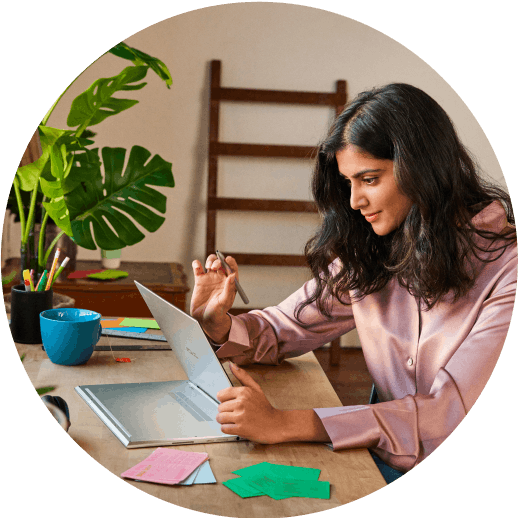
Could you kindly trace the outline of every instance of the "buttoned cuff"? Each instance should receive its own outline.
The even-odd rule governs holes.
[[[232,315],[229,315],[231,319],[231,326],[228,340],[222,344],[217,344],[209,339],[209,341],[215,350],[216,354],[219,359],[225,359],[241,355],[245,352],[250,349],[250,345],[248,331],[244,323],[240,319],[236,318]]]
[[[333,450],[363,448],[373,448],[379,443],[380,437],[380,432],[378,423],[374,416],[370,407],[365,405],[352,406],[332,408],[319,408],[314,410],[322,422],[333,444]]]

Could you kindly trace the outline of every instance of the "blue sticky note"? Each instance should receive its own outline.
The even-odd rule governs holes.
[[[147,328],[139,327],[123,327],[123,328],[118,326],[113,328],[105,325],[104,329],[115,329],[122,332],[143,333],[147,331]]]
[[[194,484],[208,484],[217,482],[210,467],[209,461],[207,460],[198,468],[198,472]]]
[[[181,485],[192,485],[194,482],[199,472],[201,466],[199,466],[184,480],[179,483]]]
[[[209,464],[208,460],[202,464],[195,469],[186,479],[180,482],[180,486],[181,485],[204,484],[217,483]]]

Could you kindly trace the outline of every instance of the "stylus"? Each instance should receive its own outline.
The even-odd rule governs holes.
[[[237,279],[235,279],[235,285],[238,292],[244,304],[249,304],[249,300],[242,288]],[[227,274],[228,275],[229,275],[233,272],[229,265],[227,264],[223,255],[217,249],[216,254],[217,256],[220,260]]]

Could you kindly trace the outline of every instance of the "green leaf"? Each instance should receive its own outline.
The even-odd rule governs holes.
[[[50,149],[51,169],[51,173],[55,178],[62,179],[64,175],[64,165],[63,158],[60,147],[53,145]]]
[[[121,42],[110,50],[109,52],[117,56],[131,61],[136,65],[147,64],[161,79],[165,81],[167,87],[170,88],[172,81],[171,75],[166,65],[160,60],[134,48],[130,47],[123,42]]]
[[[76,137],[72,130],[56,130],[48,127],[47,134],[54,137],[45,142],[46,149],[50,157],[50,165],[42,171],[40,179],[41,190],[48,199],[43,205],[51,218],[68,236],[72,237],[72,228],[68,209],[64,195],[73,190],[82,182],[88,182],[97,177],[101,177],[98,148],[91,150],[83,146],[93,142],[87,139]]]
[[[49,158],[49,151],[48,149],[43,152],[41,157],[34,162],[18,168],[16,175],[19,182],[20,189],[24,191],[33,191],[44,168]]]
[[[131,149],[126,168],[124,169],[126,150],[121,148],[102,148],[102,155],[104,170],[104,182],[101,174],[91,181],[82,183],[64,197],[70,213],[73,237],[77,244],[85,248],[92,249],[101,248],[107,250],[119,249],[139,242],[145,237],[135,223],[140,225],[149,232],[155,232],[166,220],[148,207],[165,214],[166,206],[166,196],[149,186],[161,186],[174,187],[174,180],[172,172],[172,164],[163,160],[158,154],[151,158],[151,153],[143,147],[135,146]]]
[[[70,237],[73,233],[68,208],[65,202],[64,196],[58,196],[50,202],[43,202],[44,207],[59,228],[65,232]],[[52,191],[63,192],[59,181],[55,182],[47,182],[52,185],[48,188],[54,190]],[[42,179],[42,183],[46,180]]]
[[[42,149],[42,155],[34,162],[18,168],[16,175],[19,181],[20,189],[24,191],[32,191],[35,187],[40,177],[43,173],[50,159],[52,163],[51,168],[58,172],[60,158],[56,157],[56,153],[62,154],[59,150],[54,147],[60,140],[67,136],[70,136],[72,132],[69,130],[63,130],[39,125],[40,142]]]
[[[92,149],[83,148],[76,151],[71,159],[72,163],[70,172],[65,178],[63,185],[63,191],[65,195],[70,192],[83,182],[89,182],[100,176],[101,178],[101,163],[98,154],[98,148]]]
[[[6,285],[10,283],[14,278],[17,272],[15,271],[17,270],[12,270],[6,277],[2,277],[2,285]],[[22,360],[23,362],[23,358],[22,356]]]
[[[84,92],[74,99],[72,103],[70,112],[67,119],[67,125],[71,127],[98,124],[108,117],[115,115],[133,106],[139,102],[135,100],[115,98],[113,94],[124,89],[128,85],[135,83],[143,79],[146,75],[149,66],[131,66],[124,69],[116,76],[108,78],[101,78],[97,80]]]
[[[38,394],[40,396],[55,389],[55,387],[48,386],[50,387],[46,387],[38,388],[36,389]]]

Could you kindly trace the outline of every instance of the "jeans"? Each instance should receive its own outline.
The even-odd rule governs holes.
[[[373,459],[386,482],[388,484],[401,477],[404,473],[393,468],[388,465],[373,453],[371,451],[370,453]]]
[[[388,484],[401,477],[404,473],[393,468],[388,465],[373,453],[369,452],[386,482]],[[376,391],[374,387],[373,387],[370,400],[370,404],[375,404],[380,402]]]

